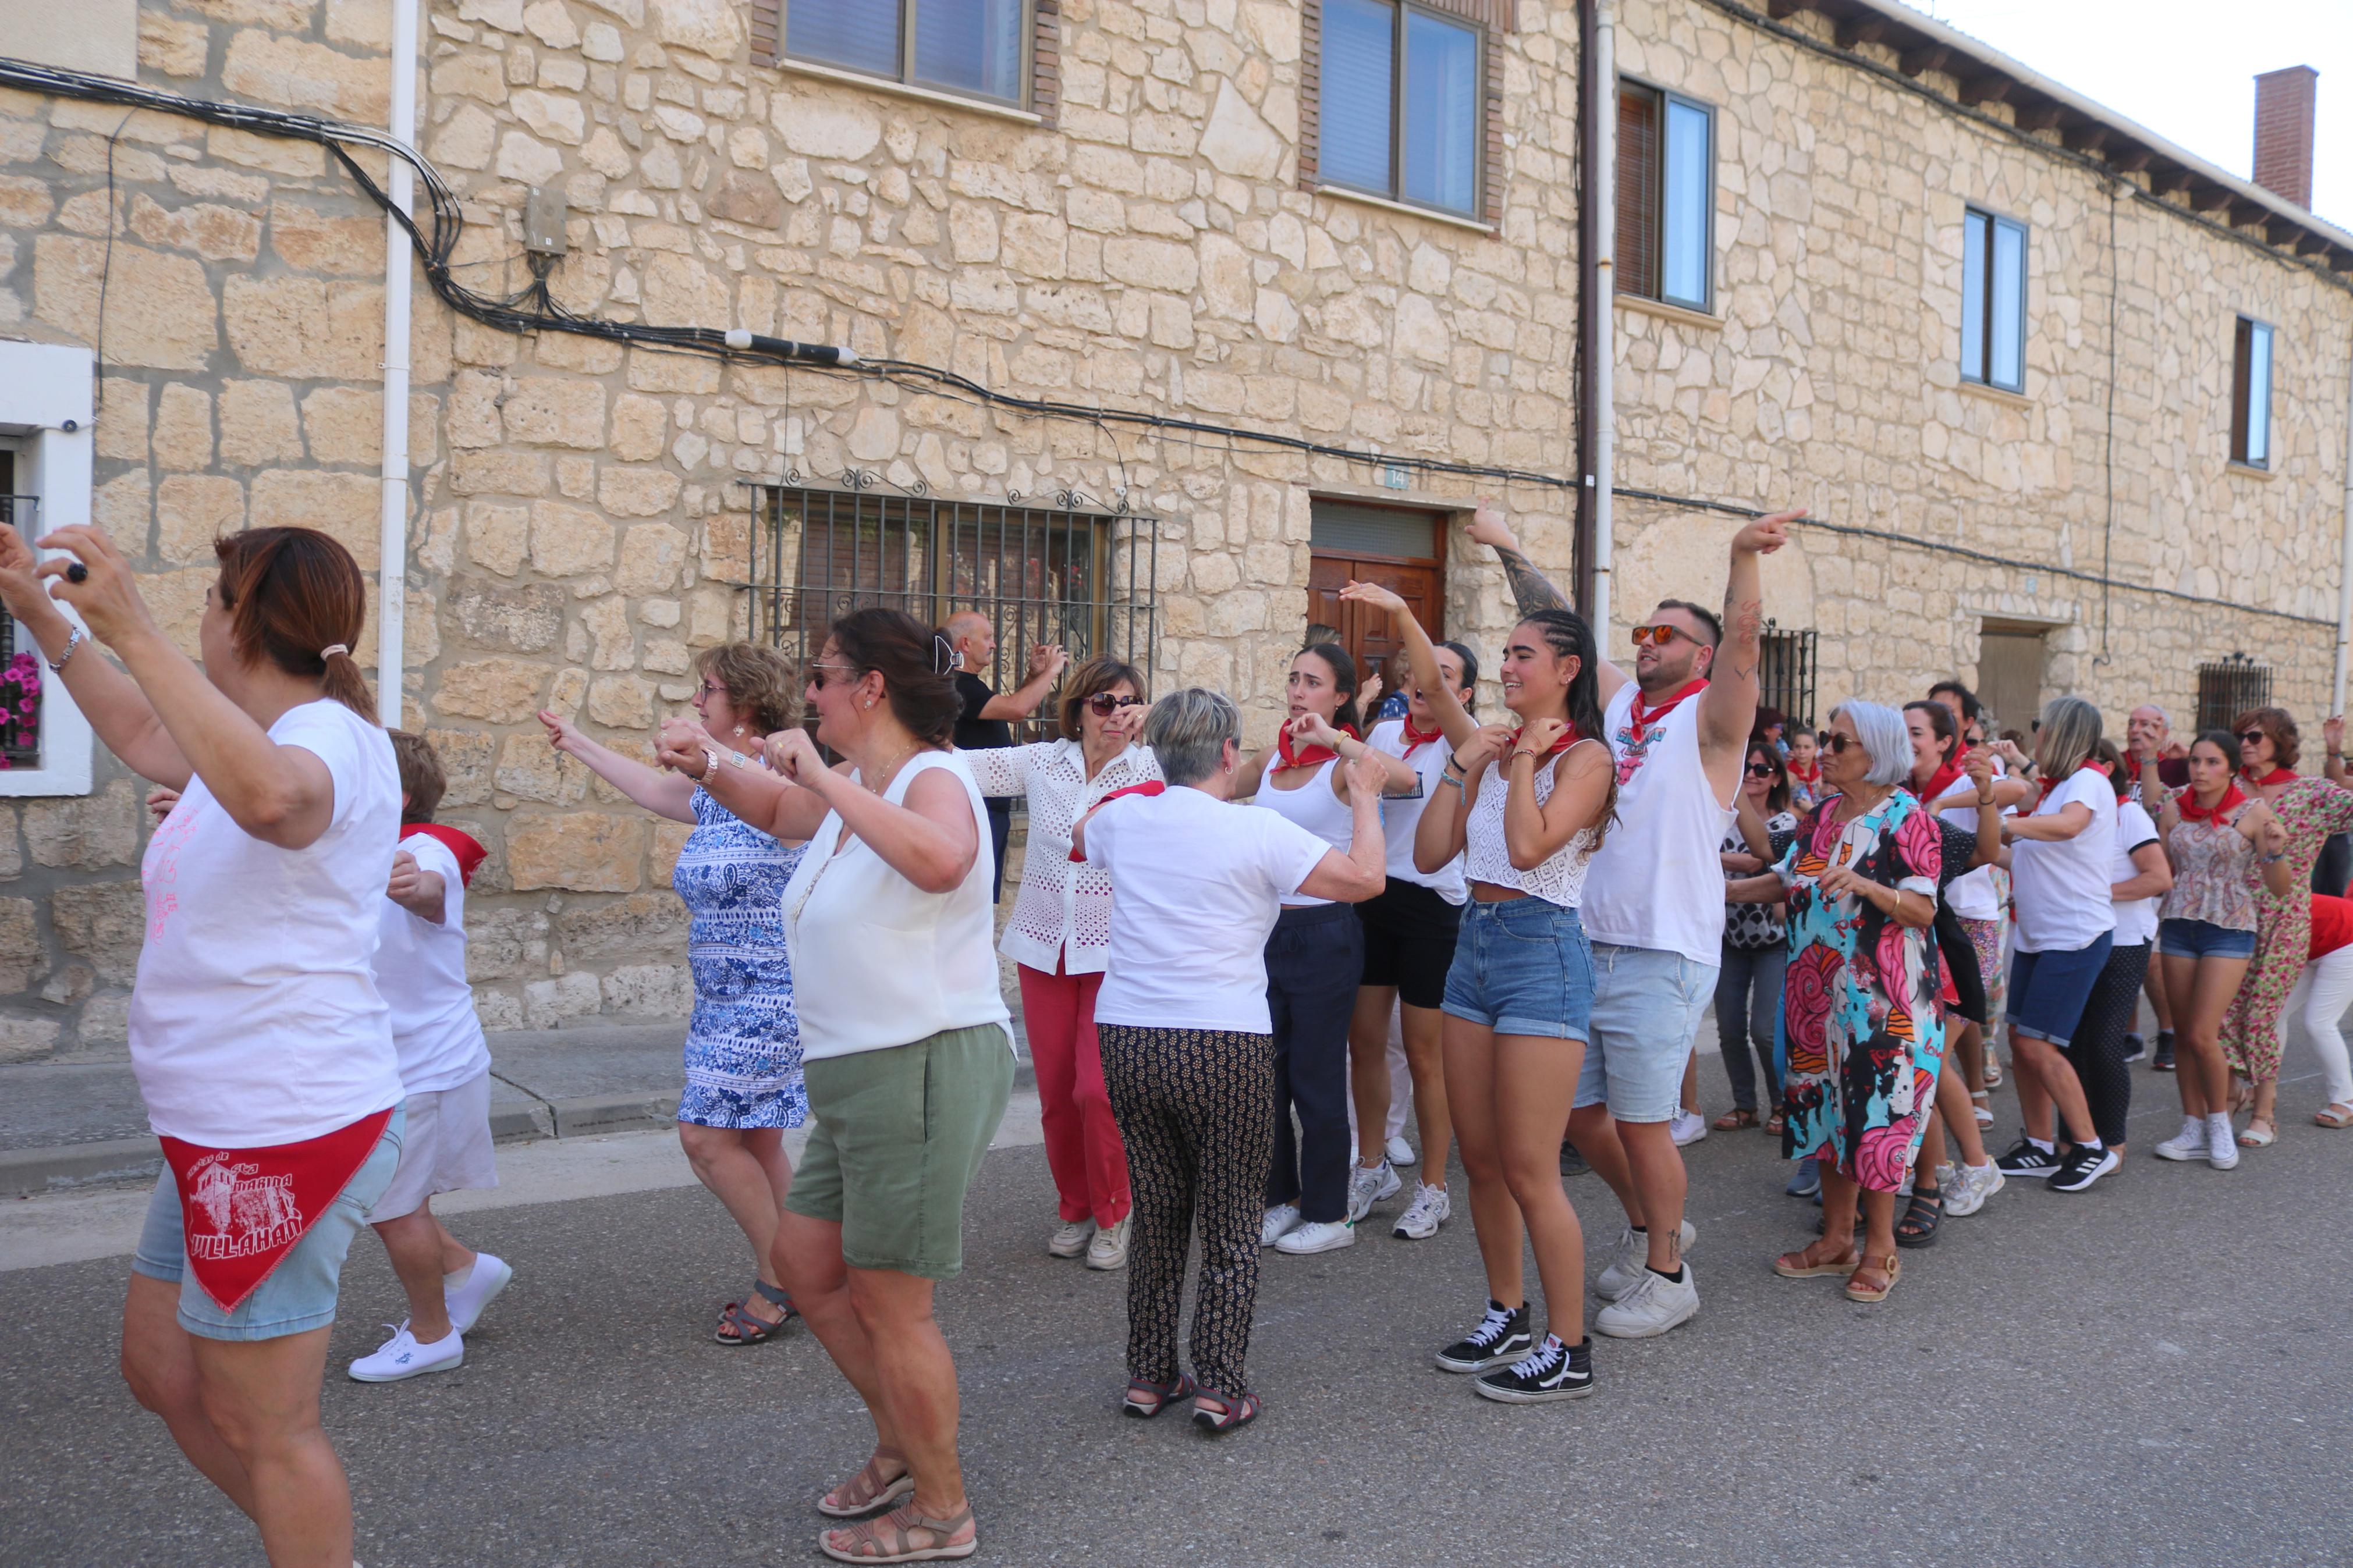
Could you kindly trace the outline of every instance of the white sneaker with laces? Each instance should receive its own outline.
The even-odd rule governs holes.
[[[1945,1212],[1947,1217],[1965,1216],[1976,1214],[1982,1209],[1988,1198],[2006,1185],[2006,1179],[1998,1165],[1989,1161],[1983,1167],[1957,1163],[1944,1183]]]
[[[1262,1225],[1261,1244],[1262,1247],[1275,1246],[1279,1239],[1301,1225],[1302,1214],[1295,1205],[1285,1204],[1269,1207],[1265,1212]]]
[[[1430,1238],[1451,1216],[1451,1197],[1447,1189],[1419,1183],[1412,1202],[1396,1223],[1392,1233],[1398,1238],[1417,1240]]]
[[[2181,1129],[2175,1138],[2158,1143],[2153,1151],[2158,1157],[2170,1161],[2184,1162],[2205,1158],[2208,1153],[2207,1126],[2204,1121],[2199,1117],[2185,1116]]]
[[[2240,1163],[2239,1146],[2229,1116],[2218,1113],[2208,1118],[2206,1158],[2211,1168],[2225,1171],[2232,1169]]]
[[[1593,1324],[1595,1331],[1618,1338],[1642,1338],[1661,1336],[1695,1315],[1699,1305],[1694,1272],[1687,1259],[1682,1267],[1683,1279],[1675,1282],[1644,1267],[1633,1288],[1598,1312]]]
[[[1126,1263],[1134,1216],[1132,1212],[1113,1226],[1096,1228],[1086,1251],[1085,1262],[1088,1268],[1101,1270],[1117,1269]]]
[[[1385,1150],[1386,1156],[1391,1165],[1410,1165],[1416,1163],[1418,1157],[1413,1148],[1401,1134],[1388,1138]]]
[[[1303,1222],[1287,1232],[1273,1244],[1278,1251],[1293,1255],[1309,1255],[1352,1247],[1356,1237],[1353,1226],[1346,1222]]]
[[[1612,1252],[1612,1258],[1594,1282],[1594,1290],[1606,1300],[1615,1301],[1637,1286],[1647,1274],[1648,1237],[1627,1226]],[[1687,1256],[1696,1243],[1696,1228],[1687,1220],[1681,1226],[1682,1252]]]
[[[1364,1218],[1375,1205],[1395,1195],[1401,1190],[1402,1182],[1385,1159],[1379,1166],[1369,1168],[1358,1164],[1351,1169],[1345,1220],[1351,1224]]]
[[[1677,1147],[1686,1146],[1704,1139],[1709,1130],[1706,1120],[1700,1112],[1679,1110],[1671,1118],[1669,1125],[1673,1142]]]
[[[349,1364],[348,1374],[352,1380],[371,1383],[389,1383],[432,1372],[453,1369],[463,1363],[462,1333],[455,1329],[440,1341],[420,1344],[415,1338],[406,1321],[397,1325],[385,1325],[394,1329],[393,1337],[371,1355],[357,1359]]]
[[[1048,1249],[1050,1256],[1064,1258],[1076,1258],[1086,1252],[1097,1229],[1091,1218],[1062,1224],[1049,1241]]]

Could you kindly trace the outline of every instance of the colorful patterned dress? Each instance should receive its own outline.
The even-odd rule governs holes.
[[[2304,778],[2289,785],[2271,806],[2289,835],[2285,856],[2294,874],[2288,897],[2275,897],[2257,879],[2253,893],[2258,922],[2256,953],[2221,1030],[2221,1043],[2232,1071],[2255,1082],[2276,1080],[2284,1048],[2284,1005],[2307,959],[2310,935],[2310,885],[2313,868],[2331,834],[2353,831],[2353,794],[2322,778]]]
[[[696,993],[684,1048],[685,1085],[677,1115],[680,1121],[729,1129],[791,1128],[802,1125],[808,1110],[802,1073],[802,1051],[780,898],[802,854],[734,816],[699,787],[691,797],[698,824],[681,851],[672,885],[691,915],[688,956]]]
[[[1790,953],[1784,986],[1786,1048],[1784,1153],[1794,1160],[1828,1152],[1841,1171],[1870,1191],[1894,1193],[1915,1161],[1946,1047],[1939,960],[1930,928],[1908,929],[1854,895],[1825,900],[1816,889],[1833,868],[1852,867],[1880,885],[1936,898],[1944,852],[1938,823],[1907,791],[1896,790],[1876,808],[1843,824],[1834,818],[1841,797],[1832,793],[1801,822],[1796,840],[1776,870],[1788,889]]]

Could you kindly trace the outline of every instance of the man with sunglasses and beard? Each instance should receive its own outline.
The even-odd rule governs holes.
[[[1593,1327],[1614,1337],[1655,1337],[1689,1320],[1699,1309],[1694,1279],[1684,1256],[1696,1233],[1683,1219],[1688,1178],[1669,1126],[1679,1107],[1683,1067],[1715,987],[1725,918],[1718,847],[1729,825],[1757,705],[1762,613],[1760,556],[1779,550],[1801,510],[1762,516],[1733,537],[1723,616],[1683,600],[1665,600],[1632,632],[1637,652],[1632,676],[1605,659],[1599,672],[1605,736],[1617,761],[1617,820],[1589,869],[1583,912],[1596,966],[1590,1038],[1568,1135],[1621,1200],[1629,1224],[1595,1289],[1608,1300]],[[1566,602],[1521,552],[1499,510],[1483,501],[1471,526],[1472,538],[1498,549],[1522,613]]]

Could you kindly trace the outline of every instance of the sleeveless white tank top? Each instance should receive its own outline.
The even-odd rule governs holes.
[[[1603,729],[1617,763],[1617,819],[1602,849],[1595,856],[1582,916],[1591,942],[1673,952],[1710,967],[1720,963],[1725,919],[1724,878],[1718,848],[1736,816],[1718,799],[1704,771],[1697,731],[1700,694],[1694,694],[1647,728],[1640,746],[1634,742],[1630,715],[1638,687],[1630,680],[1610,701]]]
[[[1484,771],[1465,825],[1463,874],[1468,880],[1519,889],[1564,908],[1579,909],[1583,898],[1588,870],[1595,854],[1596,835],[1592,827],[1583,828],[1537,867],[1522,871],[1512,865],[1504,837],[1504,812],[1509,783],[1499,765]],[[1556,762],[1538,763],[1534,779],[1535,798],[1539,806],[1548,802],[1556,780]]]
[[[1332,771],[1340,765],[1337,757],[1322,763],[1304,784],[1289,790],[1278,789],[1264,776],[1250,805],[1276,812],[1344,853],[1350,848],[1355,832],[1351,806],[1334,793]],[[1283,908],[1316,907],[1332,901],[1296,893],[1283,901]],[[1270,775],[1278,764],[1271,761],[1267,771]]]

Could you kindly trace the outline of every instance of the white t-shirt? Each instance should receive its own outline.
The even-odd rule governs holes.
[[[1380,806],[1389,878],[1430,888],[1451,904],[1461,906],[1468,899],[1461,855],[1434,873],[1423,874],[1414,865],[1414,842],[1422,811],[1438,795],[1442,770],[1454,750],[1443,736],[1419,746],[1408,757],[1402,719],[1377,724],[1365,740],[1367,747],[1405,762],[1419,779],[1419,793],[1412,796],[1384,796]]]
[[[467,978],[463,880],[457,858],[448,847],[428,834],[412,833],[396,847],[413,855],[421,871],[443,877],[445,918],[439,925],[421,918],[385,897],[379,898],[379,942],[375,961],[378,989],[388,1006],[404,1089],[410,1095],[452,1089],[488,1070],[491,1059]]]
[[[2116,914],[2110,893],[2115,858],[2116,800],[2108,779],[2094,769],[2079,769],[2029,814],[2037,817],[2055,815],[2071,804],[2082,803],[2094,813],[2091,824],[2073,838],[2059,842],[2015,841],[2012,845],[2013,901],[2017,921],[2017,950],[2034,952],[2082,950],[2115,929]]]
[[[2127,800],[2120,804],[2117,810],[2115,858],[2110,871],[2112,885],[2128,880],[2139,873],[2132,862],[2133,850],[2158,841],[2159,837],[2148,812],[2136,800]],[[2116,947],[2139,945],[2154,941],[2158,928],[2161,895],[2114,902],[2115,925],[2113,942]]]
[[[1194,787],[1175,787],[1157,796],[1122,796],[1097,810],[1083,827],[1087,859],[1108,872],[1113,888],[1108,967],[1095,1006],[1095,1022],[1137,1026],[1271,1033],[1262,950],[1283,904],[1333,847],[1276,812],[1226,804]]]
[[[384,731],[331,699],[292,708],[269,729],[273,742],[312,752],[332,777],[333,805],[328,831],[304,849],[278,848],[248,835],[229,817],[201,778],[192,779],[142,858],[147,923],[127,1028],[132,1062],[155,1131],[211,1148],[266,1147],[320,1136],[400,1102],[404,1096],[386,1005],[374,983],[379,915],[399,829],[400,793],[393,749]]]

